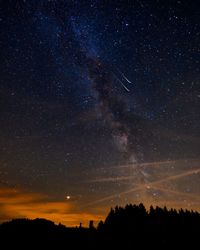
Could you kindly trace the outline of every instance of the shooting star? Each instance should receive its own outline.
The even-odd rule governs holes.
[[[127,78],[123,72],[122,72],[117,68],[118,71],[122,76],[128,83],[132,84],[132,82]]]
[[[120,83],[124,88],[127,92],[131,92],[130,91],[118,77],[114,74],[115,77],[118,82],[120,82]]]

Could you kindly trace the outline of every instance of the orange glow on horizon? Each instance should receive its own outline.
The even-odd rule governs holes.
[[[95,214],[77,210],[73,202],[59,201],[55,201],[49,200],[48,196],[38,193],[28,193],[21,190],[17,190],[10,188],[0,188],[0,201],[1,205],[0,212],[0,222],[6,221],[17,218],[27,218],[31,219],[40,218],[44,218],[52,221],[56,223],[61,223],[67,226],[78,226],[81,222],[83,226],[88,226],[89,221],[92,220],[97,223],[99,221],[104,219],[106,215]]]

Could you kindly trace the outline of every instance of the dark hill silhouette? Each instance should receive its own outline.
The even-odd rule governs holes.
[[[149,213],[145,208],[143,204],[138,205],[128,205],[124,208],[118,206],[111,210],[104,222],[100,221],[96,230],[93,226],[92,221],[89,228],[75,227],[77,228],[68,228],[61,224],[57,225],[51,221],[43,219],[37,219],[33,220],[25,219],[16,219],[9,222],[2,223],[0,226],[0,235],[1,245],[6,249],[30,249],[34,248],[39,249],[43,248],[46,249],[139,249],[179,249],[183,248],[194,249],[199,249],[200,221],[200,213],[181,209],[179,210],[156,207],[154,209],[151,205]]]

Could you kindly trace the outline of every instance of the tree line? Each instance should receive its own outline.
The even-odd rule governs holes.
[[[200,214],[195,211],[170,209],[151,206],[148,212],[142,203],[138,205],[129,204],[124,207],[117,206],[113,209],[112,207],[104,222],[100,221],[96,229],[91,220],[88,228],[78,227],[70,228],[61,224],[57,225],[53,222],[45,219],[37,219],[33,220],[25,219],[17,219],[0,224],[0,235],[1,245],[8,249],[28,249],[33,247],[38,249],[42,248],[47,249],[140,249],[165,249],[186,248],[191,249],[199,246],[200,226]]]

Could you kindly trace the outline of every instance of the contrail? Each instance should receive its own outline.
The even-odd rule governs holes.
[[[124,87],[126,91],[130,92],[130,91],[123,83],[115,74],[114,75],[118,82],[119,81],[120,82],[123,87]]]
[[[153,184],[158,184],[164,182],[173,180],[183,177],[189,176],[191,175],[200,173],[200,169],[192,169],[194,170],[187,171],[183,173],[178,174],[171,176],[167,177],[164,179],[159,180],[154,182],[151,183]]]
[[[120,177],[112,177],[104,178],[96,179],[88,181],[90,183],[96,182],[94,183],[103,182],[114,182],[128,180],[135,178],[132,176],[122,176]]]
[[[111,169],[119,169],[130,168],[131,164],[133,166],[143,167],[147,166],[158,167],[162,165],[165,165],[174,164],[178,162],[191,161],[189,162],[194,161],[195,161],[199,162],[200,160],[198,159],[179,159],[181,160],[176,160],[160,161],[152,162],[136,163],[130,163],[122,165],[109,167],[110,170]],[[107,170],[108,168],[98,168],[101,170]]]
[[[158,189],[160,191],[162,191],[168,193],[172,193],[172,194],[185,196],[193,199],[200,199],[199,195],[195,195],[187,193],[186,193],[179,191],[172,190],[165,188],[162,187],[158,185],[157,187],[157,185],[153,185],[153,187],[151,188]]]
[[[129,169],[131,165],[139,168],[148,166],[157,167],[168,164],[170,164],[183,161],[184,160],[175,160],[171,161],[167,161],[155,162],[137,163],[132,163],[121,166],[113,167],[108,168],[111,169],[124,169],[128,168]],[[121,181],[134,179],[136,177],[132,176],[123,176],[119,177],[110,177],[100,178],[86,181],[89,183],[93,183],[110,182],[116,182]],[[101,170],[105,170],[107,168],[101,168]],[[199,161],[199,158],[198,160],[195,161]]]
[[[123,165],[109,167],[109,169],[119,169],[130,168],[131,164],[133,166],[143,167],[144,166],[154,166],[152,167],[156,166],[154,167],[158,166],[158,167],[162,165],[168,164],[172,164],[177,162],[178,161],[180,160],[174,160],[172,161],[168,161],[152,162],[136,163],[130,163]],[[100,168],[103,170],[108,169],[106,168]]]
[[[173,201],[167,200],[169,201],[156,201],[154,205],[154,201],[152,201],[150,205],[156,206],[160,206],[159,207],[161,206],[163,207],[165,206],[169,208],[174,207],[172,208],[180,209],[183,205],[183,201]],[[200,202],[198,201],[192,201],[188,202],[191,204],[189,206],[186,202],[185,206],[189,207],[191,209],[199,210],[199,208]]]
[[[129,189],[120,193],[119,193],[112,195],[106,197],[95,201],[88,204],[89,205],[97,204],[108,200],[111,199],[115,198],[116,196],[128,194],[139,190],[147,189],[151,189],[151,186],[154,186],[156,184],[160,184],[164,182],[173,180],[178,179],[182,177],[185,177],[194,174],[200,173],[200,169],[195,169],[186,172],[171,176],[167,177],[163,179],[152,182],[151,182],[147,185],[138,185],[137,187]]]
[[[162,165],[167,165],[165,164],[169,165],[167,164],[173,164],[177,162],[176,160],[172,161],[168,161],[152,162],[136,163],[128,163],[128,164],[116,167],[111,167],[114,168],[120,168],[118,169],[123,168],[130,168],[131,165],[141,167],[151,166],[154,167],[158,167]]]

